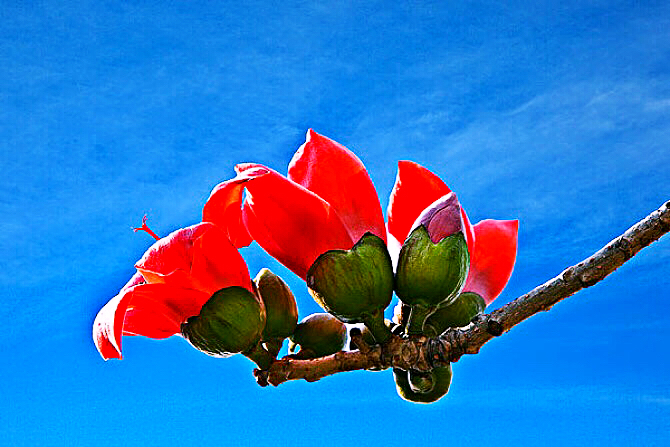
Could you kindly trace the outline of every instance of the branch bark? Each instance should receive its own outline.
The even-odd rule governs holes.
[[[301,379],[312,381],[340,372],[365,369],[382,370],[390,367],[426,371],[458,361],[464,354],[477,354],[485,343],[502,334],[529,317],[541,311],[547,311],[558,302],[585,288],[593,286],[634,256],[641,250],[670,231],[670,201],[623,233],[590,257],[575,265],[567,268],[559,275],[493,312],[477,317],[467,328],[451,329],[436,338],[418,337],[402,338],[395,336],[382,346],[366,346],[354,351],[344,351],[325,357],[307,360],[284,358],[276,361],[266,371],[254,370],[256,378],[261,387],[270,384],[276,386],[286,381]]]

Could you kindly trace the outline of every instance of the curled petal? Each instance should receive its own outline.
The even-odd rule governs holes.
[[[342,221],[330,204],[312,192],[272,170],[260,165],[245,164],[237,167],[241,175],[248,175],[247,171],[252,170],[253,178],[246,183],[247,195],[243,212],[244,222],[253,238],[272,256],[304,279],[308,269],[320,254],[331,249],[350,249],[355,242],[351,237]]]
[[[230,241],[223,229],[210,222],[205,222],[175,231],[165,238],[159,240],[146,252],[136,266],[148,283],[167,284],[177,287],[201,290],[211,295],[219,289],[235,285],[251,289],[251,282],[246,264],[237,250]]]
[[[242,220],[241,209],[245,182],[249,179],[244,176],[238,176],[233,179],[221,183],[214,188],[203,209],[203,222],[213,222],[226,231],[228,237],[234,246],[238,248],[248,246],[252,240]]]
[[[186,288],[192,288],[193,284],[190,275],[192,260],[192,252],[194,241],[214,225],[210,223],[202,223],[178,230],[155,242],[145,253],[135,266],[142,274],[148,283],[164,283]]]
[[[500,294],[509,280],[513,270],[516,258],[518,233],[518,221],[483,220],[474,226],[474,232],[477,243],[471,261],[469,274],[463,292],[474,292],[478,294],[489,304]]]
[[[129,289],[121,291],[118,295],[113,298],[98,312],[93,325],[93,340],[99,352],[104,360],[115,358],[121,359],[121,338],[123,326],[123,321],[127,307],[127,303],[130,298]]]
[[[386,241],[386,233],[382,211],[375,188],[361,160],[352,152],[340,144],[309,129],[306,141],[295,154],[289,165],[288,178],[314,193],[326,201],[337,213],[348,230],[352,239],[357,242],[366,232],[371,232]]]
[[[209,297],[206,293],[190,289],[182,289],[164,284],[139,284],[134,286],[125,287],[100,310],[93,324],[93,339],[103,359],[122,358],[121,341],[123,335],[141,335],[153,338],[166,338],[179,332],[181,324],[189,317],[197,314]]]

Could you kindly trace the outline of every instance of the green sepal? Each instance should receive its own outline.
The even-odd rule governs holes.
[[[486,307],[486,303],[482,297],[475,293],[471,292],[466,292],[459,295],[457,299],[452,303],[446,306],[441,306],[425,321],[424,328],[426,335],[433,336],[439,335],[447,329],[467,326],[475,316],[482,313]]]
[[[422,224],[412,231],[400,250],[395,279],[395,291],[402,302],[411,306],[417,305],[432,309],[443,303],[448,304],[456,298],[464,285],[469,269],[469,255],[466,240],[463,233],[459,232],[444,238],[439,243],[433,243],[426,228]]]
[[[342,350],[345,346],[347,335],[347,330],[345,324],[330,314],[324,313],[318,313],[307,316],[299,323],[290,338],[289,350],[293,353],[296,349],[296,345],[300,345],[300,352],[293,357],[306,359],[326,356]]]
[[[212,296],[202,307],[199,315],[190,317],[186,322],[181,325],[181,334],[192,345],[197,349],[211,356],[224,357],[249,350],[258,344],[265,324],[266,317],[264,307],[259,299],[248,290],[242,287],[234,286],[216,291]]]
[[[331,250],[321,254],[307,272],[306,279],[310,293],[317,303],[344,322],[351,323],[363,322],[367,319],[377,315],[390,304],[393,292],[393,271],[391,259],[383,240],[372,233],[367,233],[349,250]]]
[[[396,391],[401,398],[407,401],[417,403],[431,403],[437,401],[448,393],[452,378],[452,371],[451,364],[447,366],[433,369],[429,374],[431,375],[432,388],[427,392],[421,392],[413,388],[410,382],[409,377],[410,372],[401,369],[395,368],[393,370],[394,379],[396,384]]]
[[[266,312],[266,322],[262,337],[264,341],[280,339],[283,339],[291,335],[295,329],[298,319],[298,311],[296,301],[294,296],[287,284],[278,276],[273,273],[268,269],[264,268],[258,274],[254,280],[259,294],[264,304]]]

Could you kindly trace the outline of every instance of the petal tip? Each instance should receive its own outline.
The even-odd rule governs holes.
[[[260,164],[256,163],[240,163],[235,166],[235,170],[238,175],[238,180],[247,180],[267,174],[270,172],[270,169]]]
[[[306,133],[306,142],[309,142],[312,138],[316,138],[322,136],[316,132],[313,128],[309,128]]]

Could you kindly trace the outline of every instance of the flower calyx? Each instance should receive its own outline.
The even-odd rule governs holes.
[[[346,323],[364,323],[370,330],[376,340],[380,343],[386,342],[391,334],[383,319],[383,311],[390,304],[393,292],[393,270],[390,256],[382,239],[371,233],[367,233],[349,250],[331,250],[321,254],[308,270],[306,278],[310,293],[317,303],[329,312]]]
[[[195,348],[211,356],[218,357],[228,357],[237,353],[242,353],[258,364],[261,369],[269,368],[272,359],[258,347],[266,320],[266,313],[262,301],[244,287],[232,286],[216,291],[203,306],[198,315],[189,317],[187,321],[181,325],[181,335]]]

